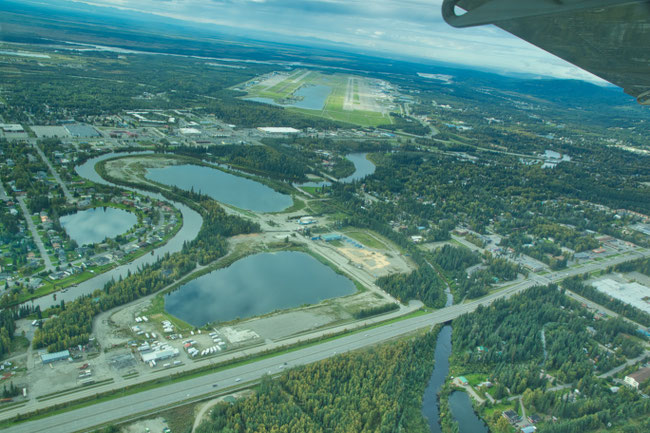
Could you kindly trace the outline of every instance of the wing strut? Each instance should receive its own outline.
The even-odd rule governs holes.
[[[490,24],[513,19],[525,18],[591,9],[598,9],[636,3],[642,3],[648,0],[489,0],[463,14],[457,14],[456,6],[463,7],[463,0],[444,0],[442,7],[442,15],[446,22],[452,26],[459,28]]]

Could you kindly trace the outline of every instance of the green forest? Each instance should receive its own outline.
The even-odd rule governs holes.
[[[433,356],[437,332],[431,332],[418,337],[394,341],[371,349],[342,354],[320,362],[292,369],[274,379],[264,378],[251,397],[239,400],[233,404],[221,403],[213,408],[210,420],[199,425],[197,433],[217,433],[311,432],[315,433],[336,432],[371,432],[392,433],[402,431],[412,433],[428,433],[428,427],[420,412],[423,393],[433,367]]]
[[[635,392],[623,387],[616,394],[610,391],[611,381],[596,376],[623,363],[627,357],[637,356],[643,350],[639,343],[629,339],[636,329],[624,320],[595,320],[588,311],[564,295],[556,285],[543,287],[537,286],[509,299],[496,301],[488,307],[479,307],[475,312],[457,318],[453,325],[453,354],[451,360],[454,370],[469,373],[483,373],[495,384],[493,396],[498,399],[513,395],[523,395],[524,403],[547,420],[554,416],[560,420],[555,423],[546,421],[539,427],[540,431],[573,433],[603,430],[610,423],[615,426],[621,426],[636,418],[646,417],[650,412],[650,400],[643,398]],[[600,345],[617,340],[620,345],[624,339],[634,347],[623,347],[613,354]],[[500,416],[499,412],[492,421],[495,425]],[[482,410],[489,410],[489,402]]]

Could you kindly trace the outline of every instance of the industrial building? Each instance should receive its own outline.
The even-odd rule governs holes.
[[[257,129],[260,131],[272,134],[293,134],[298,133],[301,131],[299,130],[294,128],[288,127],[258,127]]]
[[[70,354],[69,350],[65,350],[63,351],[52,353],[42,353],[41,356],[42,362],[43,364],[47,364],[62,360],[66,360],[66,359],[70,358]]]
[[[100,137],[101,135],[95,128],[89,125],[81,124],[72,124],[70,125],[65,125],[65,128],[72,137],[87,138],[96,137]]]
[[[3,132],[8,133],[21,133],[25,132],[23,128],[20,124],[0,124],[0,128]]]
[[[640,309],[650,314],[650,288],[647,287],[637,282],[623,283],[610,278],[604,278],[604,279],[593,282],[592,285],[602,292],[621,301]]]
[[[522,254],[518,258],[519,263],[527,269],[532,272],[540,272],[546,269],[546,265],[543,263],[531,257]]]
[[[148,353],[143,353],[141,356],[143,362],[148,363],[152,361],[157,362],[175,357],[179,355],[179,350],[165,345],[156,350]]]

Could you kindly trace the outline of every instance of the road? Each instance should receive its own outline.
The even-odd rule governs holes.
[[[42,240],[34,224],[30,214],[25,203],[25,200],[23,196],[17,196],[17,200],[22,211],[33,239],[38,248],[45,265],[46,271],[50,271],[54,270],[51,260],[46,250]]]
[[[58,173],[54,168],[49,160],[44,153],[40,148],[36,142],[33,142],[32,144],[34,148],[48,167],[51,173],[57,182],[60,186],[68,203],[73,202],[73,198],[64,182],[63,182]]]
[[[641,361],[646,358],[650,357],[650,351],[646,350],[643,354],[634,359],[630,359],[623,364],[605,373],[598,376],[600,378],[605,378],[610,377],[618,373],[624,369],[629,366],[637,363]]]
[[[214,393],[218,390],[242,384],[253,383],[269,372],[273,374],[280,372],[284,366],[290,367],[312,363],[349,351],[367,347],[442,323],[450,321],[463,314],[474,311],[479,305],[489,305],[497,299],[510,297],[542,281],[546,284],[559,281],[569,276],[582,273],[583,269],[568,269],[548,276],[529,279],[514,284],[500,291],[492,293],[480,299],[444,308],[431,313],[407,319],[387,325],[359,332],[309,347],[196,378],[175,383],[56,415],[12,426],[5,431],[13,433],[72,432],[87,430],[101,424],[151,411],[186,400]],[[29,408],[31,410],[91,395],[106,390],[101,387],[67,396],[56,398]],[[638,250],[632,254],[618,256],[598,263],[603,268],[643,256],[650,256],[650,250]],[[7,419],[20,413],[21,409],[13,409],[1,413],[0,418]],[[242,356],[250,352],[245,350],[238,354]],[[213,387],[214,382],[218,384],[218,388]],[[137,379],[133,379],[133,384],[137,383]],[[152,375],[143,379],[151,379]],[[23,407],[22,412],[28,411]]]
[[[201,377],[180,382],[60,414],[16,425],[6,430],[8,432],[35,433],[42,432],[59,433],[89,429],[97,425],[169,405],[206,394],[213,393],[217,390],[237,385],[236,379],[241,379],[241,383],[254,382],[265,374],[281,372],[286,362],[286,368],[312,363],[342,353],[374,345],[396,337],[451,320],[466,312],[474,310],[480,303],[476,302],[446,308],[437,312],[357,333],[303,349]],[[74,399],[97,393],[99,389],[91,389],[84,393],[76,393]],[[9,418],[21,409],[2,412],[2,418]],[[218,384],[218,389],[213,387],[214,382]],[[46,402],[54,404],[54,400]],[[492,302],[487,300],[481,303]]]
[[[594,310],[597,310],[603,312],[611,317],[618,317],[619,314],[600,305],[571,291],[566,290],[566,295]],[[621,316],[624,320],[632,324],[638,328],[643,328],[641,325],[625,317]]]

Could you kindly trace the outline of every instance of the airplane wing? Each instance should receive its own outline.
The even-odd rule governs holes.
[[[446,22],[455,27],[467,27],[488,24],[493,24],[624,89],[626,93],[637,98],[639,104],[650,105],[650,0],[443,0],[442,13]]]

